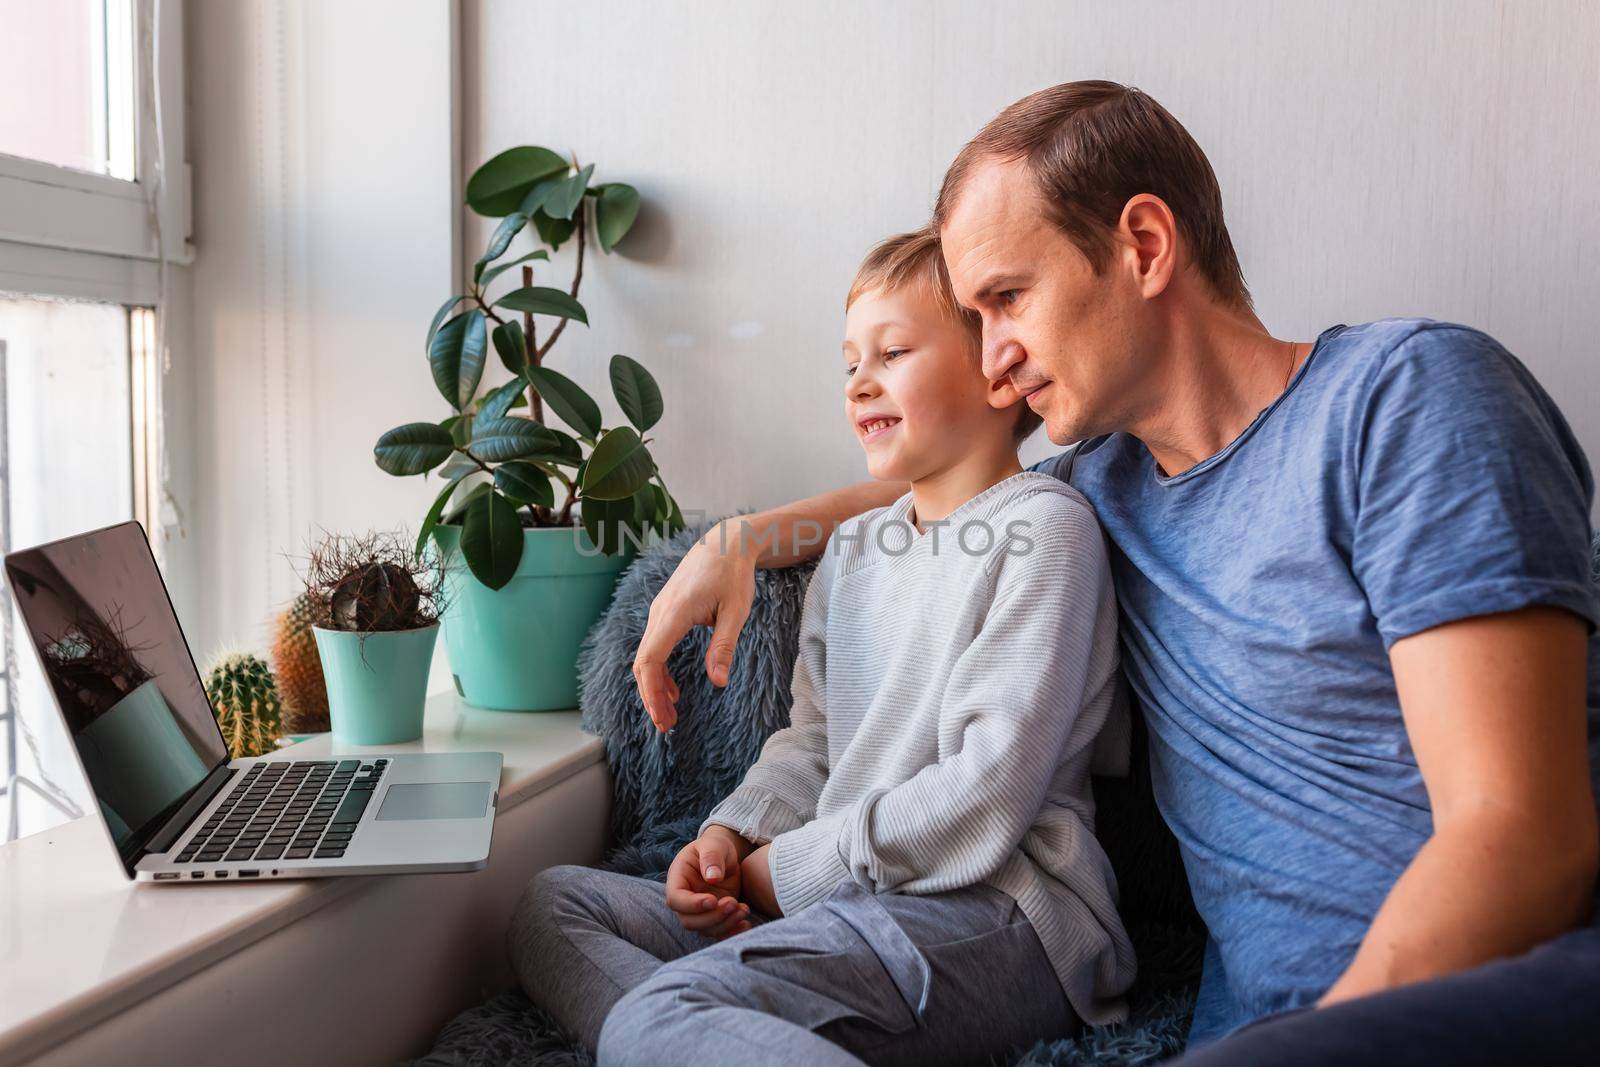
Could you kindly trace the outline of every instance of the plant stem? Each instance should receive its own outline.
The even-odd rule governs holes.
[[[505,321],[495,312],[491,306],[484,301],[481,290],[475,287],[472,296],[474,300],[482,310],[488,318],[492,319],[497,325],[504,325]]]
[[[532,312],[524,312],[524,330],[530,361],[537,366],[535,346],[535,329]],[[526,391],[532,417],[535,421],[543,423],[542,399],[530,381]],[[531,287],[533,283],[533,269],[531,265],[523,265],[522,270],[523,287]]]
[[[583,271],[586,240],[586,217],[587,205],[581,200],[574,217],[577,242],[577,250],[575,271],[569,294],[575,299],[579,290]],[[570,320],[562,318],[544,344],[536,349],[534,361],[535,365],[540,365],[543,357],[550,349],[564,330]]]
[[[572,506],[577,498],[578,490],[576,483],[573,479],[569,478],[558,468],[552,466],[550,470],[562,483],[566,493],[566,497],[561,510],[555,519],[555,526],[570,526]]]
[[[535,527],[551,526],[550,518],[551,510],[541,505],[529,503],[526,507]],[[493,477],[493,469],[463,446],[455,446],[455,450],[470,459],[479,467],[481,471]],[[560,478],[570,487],[572,483],[559,471],[555,471],[556,475]],[[570,492],[568,507],[570,510]],[[563,509],[564,516],[567,509]]]
[[[453,449],[474,462],[484,473],[488,474],[492,477],[494,472],[485,462],[471,453],[466,447],[457,445]]]
[[[524,317],[524,329],[529,359],[533,360],[537,346],[537,336],[536,325],[531,312],[525,312]],[[533,270],[532,265],[522,267],[524,287],[531,287],[533,283]]]

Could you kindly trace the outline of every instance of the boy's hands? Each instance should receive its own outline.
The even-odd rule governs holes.
[[[719,939],[749,929],[749,905],[739,900],[743,858],[755,848],[754,844],[726,827],[712,825],[698,838],[683,847],[670,865],[666,878],[666,904],[677,914],[683,928]]]
[[[776,901],[772,884],[768,858],[770,853],[769,844],[763,844],[749,853],[742,862],[741,879],[743,899],[755,910],[769,918],[780,918],[782,913]]]

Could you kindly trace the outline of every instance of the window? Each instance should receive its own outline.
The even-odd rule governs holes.
[[[53,300],[0,295],[0,552],[35,544],[134,517],[137,485],[144,482],[135,465],[151,454],[137,439],[143,424],[136,416],[135,368],[145,360],[150,310],[105,303]],[[51,717],[30,714],[31,709],[50,707],[51,696],[9,595],[3,595],[4,697],[0,758],[4,763],[9,803],[6,834],[19,833],[39,820],[38,804],[64,815],[81,814],[86,797],[66,737]]]
[[[0,546],[8,551],[135,517],[157,530],[154,502],[162,498],[162,400],[168,368],[182,363],[160,347],[162,307],[183,303],[187,274],[172,267],[188,263],[188,185],[183,157],[182,0],[5,0],[0,45]],[[0,591],[0,843],[86,812],[89,801],[76,761],[9,595]]]
[[[6,0],[6,33],[0,37],[0,153],[128,181],[135,179],[135,103],[133,9],[132,0]]]

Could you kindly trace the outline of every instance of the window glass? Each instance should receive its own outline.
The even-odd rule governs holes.
[[[128,519],[134,516],[134,433],[131,335],[148,312],[115,304],[38,299],[0,294],[0,493],[0,548],[7,552]],[[3,637],[3,692],[0,696],[0,788],[15,774],[26,780],[0,799],[0,842],[9,837],[14,810],[18,835],[42,830],[88,810],[86,791],[34,653],[8,592],[0,592],[0,633]]]
[[[128,180],[135,178],[135,91],[132,0],[4,0],[0,17],[0,153]]]

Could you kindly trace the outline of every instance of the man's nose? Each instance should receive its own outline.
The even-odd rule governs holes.
[[[1004,334],[990,334],[985,332],[981,366],[984,376],[991,381],[999,381],[1015,366],[1025,358],[1025,350],[1014,338]]]

